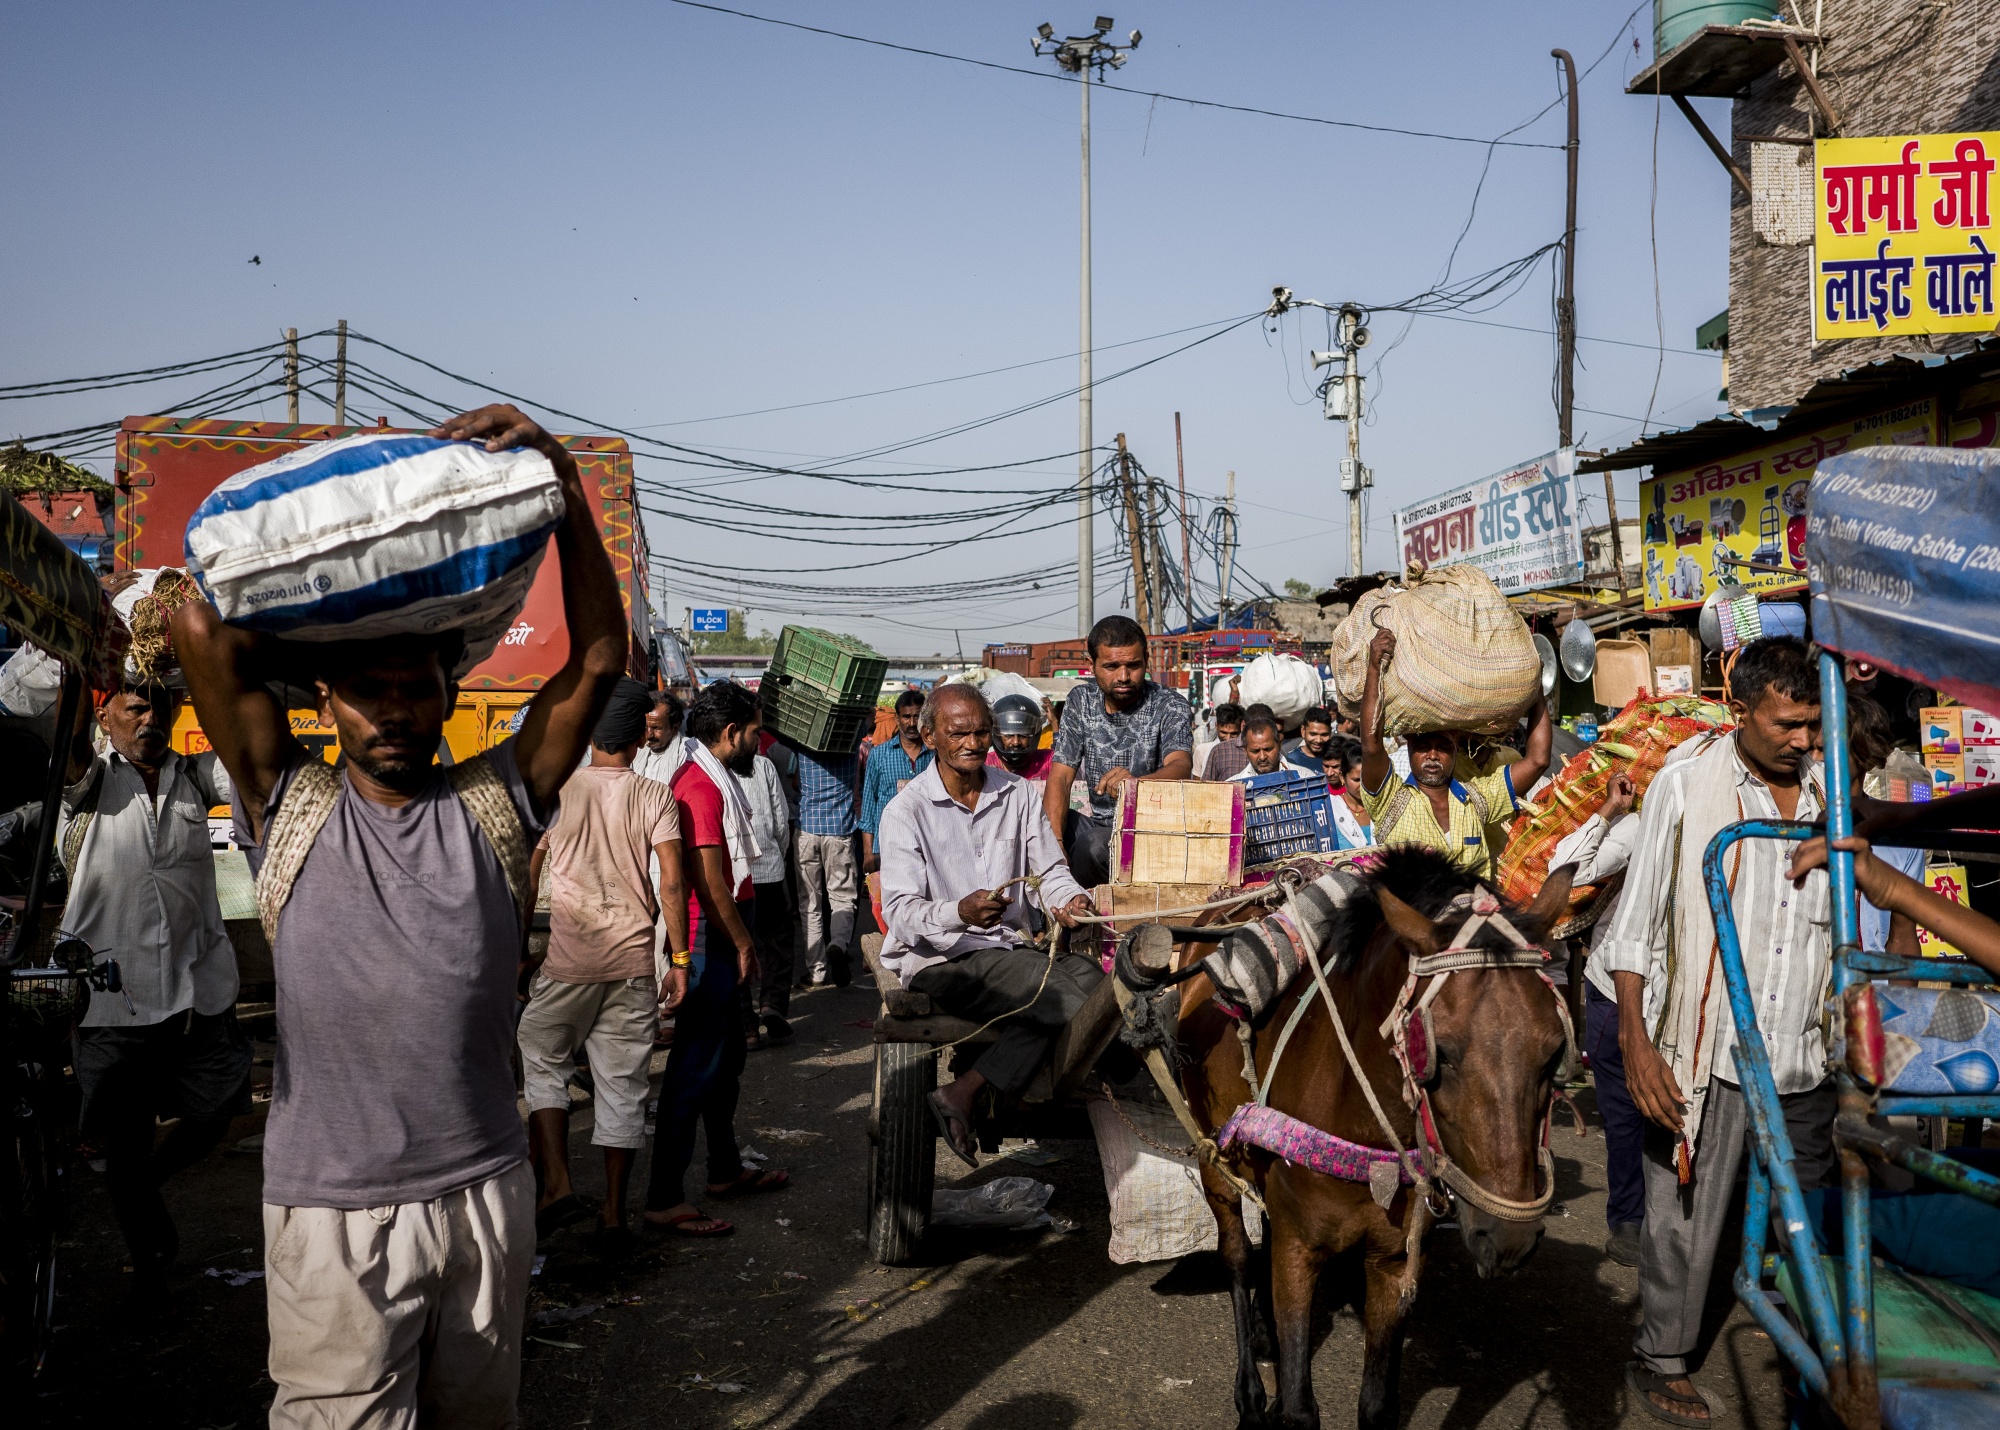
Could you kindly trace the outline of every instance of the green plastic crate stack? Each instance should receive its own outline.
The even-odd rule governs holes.
[[[817,630],[788,625],[782,629],[766,675],[785,685],[807,684],[840,705],[874,705],[886,677],[888,661],[863,643]]]
[[[863,644],[810,628],[786,626],[760,685],[765,723],[774,733],[803,748],[825,754],[852,754],[874,723],[875,703],[887,672],[887,661]]]

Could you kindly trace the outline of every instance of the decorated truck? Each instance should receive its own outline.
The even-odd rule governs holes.
[[[117,434],[112,527],[114,571],[182,565],[185,529],[197,505],[220,483],[240,471],[311,443],[393,428],[229,421],[168,417],[128,417]],[[522,612],[491,657],[468,672],[445,730],[448,759],[463,759],[494,745],[514,730],[532,695],[567,659],[567,633],[562,621],[559,558],[552,552],[539,571]],[[632,453],[624,439],[594,436],[559,436],[575,458],[629,617],[628,673],[648,686],[657,684],[661,657],[650,608],[646,541],[636,506]],[[329,760],[334,756],[335,732],[310,708],[293,708],[292,723],[301,741]],[[186,705],[175,727],[174,747],[185,754],[207,748],[192,706]]]

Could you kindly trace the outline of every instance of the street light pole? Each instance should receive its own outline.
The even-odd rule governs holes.
[[[1350,576],[1362,575],[1364,526],[1363,513],[1364,492],[1373,485],[1372,472],[1360,462],[1360,421],[1363,414],[1365,381],[1359,367],[1359,350],[1370,341],[1366,310],[1353,302],[1334,304],[1295,297],[1290,289],[1281,285],[1273,289],[1273,300],[1265,314],[1274,318],[1293,308],[1315,307],[1336,315],[1339,350],[1313,351],[1312,361],[1315,368],[1339,365],[1341,370],[1330,374],[1321,388],[1326,419],[1347,422],[1347,455],[1339,464],[1339,488],[1348,495]]]
[[[1142,39],[1139,30],[1132,30],[1124,50],[1105,39],[1114,21],[1100,15],[1091,34],[1056,39],[1051,24],[1040,24],[1031,46],[1038,57],[1047,45],[1060,68],[1079,77],[1081,98],[1079,473],[1078,494],[1078,634],[1085,637],[1094,623],[1094,464],[1092,336],[1092,270],[1090,88],[1092,72],[1121,67]]]

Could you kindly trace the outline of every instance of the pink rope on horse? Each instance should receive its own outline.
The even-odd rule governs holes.
[[[1377,1162],[1398,1164],[1399,1182],[1409,1186],[1413,1179],[1393,1151],[1354,1143],[1302,1122],[1267,1106],[1247,1102],[1234,1112],[1217,1138],[1220,1149],[1226,1152],[1236,1143],[1245,1143],[1269,1151],[1290,1163],[1343,1180],[1368,1184],[1370,1164]]]

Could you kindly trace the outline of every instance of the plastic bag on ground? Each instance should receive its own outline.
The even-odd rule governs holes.
[[[1204,1195],[1193,1156],[1177,1156],[1145,1142],[1132,1128],[1166,1148],[1184,1145],[1188,1137],[1175,1116],[1167,1110],[1123,1098],[1116,1109],[1103,1100],[1091,1100],[1087,1109],[1098,1148],[1110,1209],[1109,1260],[1118,1264],[1167,1260],[1218,1248],[1218,1227]]]
[[[1342,715],[1358,717],[1372,641],[1378,627],[1390,629],[1397,637],[1396,654],[1381,677],[1383,732],[1392,736],[1456,729],[1479,734],[1508,733],[1540,691],[1541,663],[1528,628],[1490,579],[1474,566],[1458,565],[1412,575],[1405,588],[1385,587],[1364,594],[1335,632],[1332,644],[1333,669]]]
[[[1241,672],[1239,688],[1240,703],[1247,707],[1254,704],[1268,705],[1281,725],[1288,727],[1296,726],[1306,711],[1321,703],[1324,689],[1322,680],[1312,666],[1298,657],[1289,654],[1265,653],[1250,661]]]
[[[361,436],[308,446],[235,475],[204,499],[187,526],[187,566],[224,620],[290,639],[325,641],[458,631],[466,642],[455,676],[488,656],[519,612],[566,505],[551,462],[536,450],[488,453],[483,445],[405,434]]]
[[[931,1226],[942,1227],[1032,1230],[1052,1226],[1055,1220],[1046,1207],[1056,1188],[1026,1176],[1006,1176],[969,1189],[942,1189],[933,1192]]]

